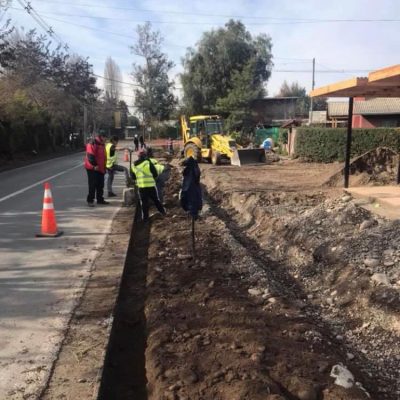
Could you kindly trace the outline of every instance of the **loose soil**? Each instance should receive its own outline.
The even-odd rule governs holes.
[[[400,397],[399,313],[400,309],[400,224],[372,214],[340,189],[324,185],[340,165],[305,164],[286,160],[274,164],[242,167],[201,165],[206,200],[201,219],[196,222],[196,255],[191,254],[191,221],[179,205],[180,166],[174,161],[170,180],[166,188],[168,217],[154,215],[149,223],[135,222],[127,255],[98,394],[98,399],[201,400],[359,400],[363,399],[394,400]],[[95,318],[89,317],[108,296],[108,305],[114,301],[119,281],[114,280],[112,295],[91,296],[89,288],[82,303],[90,303],[83,315],[76,313],[64,346],[59,359],[64,366],[55,368],[46,398],[57,399],[95,398],[100,376],[99,363],[105,352],[95,351],[103,347],[109,324],[102,328],[97,324],[111,315],[105,312]],[[330,373],[341,363],[354,375],[354,384],[348,389],[336,384]]]

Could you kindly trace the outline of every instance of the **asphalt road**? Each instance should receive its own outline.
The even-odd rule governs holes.
[[[87,186],[86,172],[83,167],[83,153],[79,153],[0,173],[0,399],[32,399],[45,381],[60,344],[73,307],[81,293],[92,263],[110,228],[112,219],[121,204],[121,197],[114,198],[111,205],[88,208],[86,204]],[[43,184],[50,181],[59,229],[65,232],[60,238],[36,238],[35,234],[40,231],[40,226],[44,189]],[[124,184],[123,174],[117,174],[114,183],[114,192],[121,194]]]

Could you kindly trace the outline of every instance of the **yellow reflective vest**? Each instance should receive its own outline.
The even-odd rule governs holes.
[[[150,160],[155,167],[157,171],[158,176],[164,171],[165,167],[163,164],[159,163],[159,161],[153,158],[150,158]]]
[[[136,182],[138,187],[141,188],[154,187],[156,184],[153,176],[150,169],[150,164],[149,160],[145,160],[138,165],[132,165],[132,171],[136,176]]]
[[[107,159],[106,164],[106,168],[110,169],[114,166],[113,165],[117,164],[117,153],[116,149],[113,156],[111,156],[111,147],[114,145],[111,143],[107,143],[106,146],[106,155]]]

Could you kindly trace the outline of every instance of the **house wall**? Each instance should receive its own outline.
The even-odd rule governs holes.
[[[283,120],[294,119],[296,115],[296,103],[297,99],[288,99],[277,98],[273,99],[263,99],[255,100],[251,105],[253,117],[255,123],[269,123],[273,120]]]
[[[352,124],[353,128],[372,128],[376,127],[373,123],[362,115],[353,115],[353,117]]]
[[[366,128],[389,127],[400,127],[400,114],[396,115],[383,115],[373,116],[353,115],[353,128]]]

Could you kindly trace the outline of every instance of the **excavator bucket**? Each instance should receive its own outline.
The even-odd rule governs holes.
[[[261,148],[257,148],[255,149],[236,149],[233,153],[231,160],[231,165],[240,166],[248,164],[265,163],[266,161],[265,150]]]

